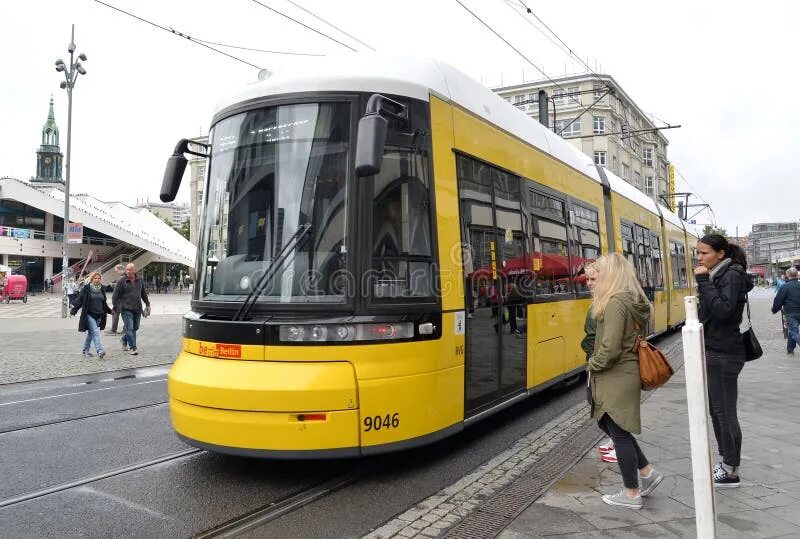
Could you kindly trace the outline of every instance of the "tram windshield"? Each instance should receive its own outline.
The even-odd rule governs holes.
[[[349,144],[349,104],[325,102],[276,106],[243,113],[223,120],[214,126],[211,136],[212,147],[201,238],[200,298],[205,300],[234,301],[244,299],[265,272],[276,272],[258,298],[260,302],[345,302],[345,286],[337,286],[337,275],[346,268],[347,240],[346,233],[346,182]],[[300,242],[288,249],[283,249],[301,227],[309,228]]]

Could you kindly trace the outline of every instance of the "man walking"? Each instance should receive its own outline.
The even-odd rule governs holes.
[[[139,355],[136,341],[136,331],[138,330],[142,313],[142,302],[146,304],[145,316],[150,315],[150,304],[148,295],[143,281],[137,276],[134,263],[128,263],[125,269],[125,274],[117,282],[112,296],[113,312],[120,312],[124,326],[124,333],[121,338],[122,350],[127,351],[132,355]]]
[[[794,354],[794,350],[796,346],[800,341],[799,327],[800,325],[800,281],[798,281],[799,272],[796,268],[792,267],[786,271],[786,282],[779,289],[773,303],[772,312],[774,314],[783,309],[788,325],[787,354]]]
[[[120,313],[115,310],[112,315],[112,323],[110,329],[106,331],[106,335],[114,335],[118,333],[118,328]],[[114,269],[114,270],[118,277],[117,276],[118,281],[121,276],[125,275],[125,267],[121,264],[117,264]]]

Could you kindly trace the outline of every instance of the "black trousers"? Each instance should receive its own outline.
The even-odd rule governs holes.
[[[736,354],[725,354],[713,351],[706,351],[706,364],[709,406],[712,424],[720,455],[723,457],[723,463],[729,466],[736,467],[740,466],[742,436],[737,411],[738,387],[738,377],[744,365],[744,357]]]
[[[635,489],[639,487],[639,479],[638,470],[646,467],[649,463],[638,444],[633,435],[620,427],[614,422],[608,414],[604,414],[598,422],[599,427],[613,440],[618,461],[618,465],[623,478],[623,483],[626,488]]]

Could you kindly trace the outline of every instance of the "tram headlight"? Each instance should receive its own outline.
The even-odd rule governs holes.
[[[391,323],[375,323],[344,325],[284,325],[279,327],[279,338],[281,342],[341,342],[364,341],[382,341],[414,338],[414,327],[412,322],[393,322]]]
[[[296,325],[290,326],[281,326],[279,332],[280,341],[296,342],[300,342],[304,340],[305,332],[304,326]]]

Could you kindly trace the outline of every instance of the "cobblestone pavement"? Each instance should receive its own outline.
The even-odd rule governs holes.
[[[572,407],[539,429],[522,438],[512,446],[452,485],[422,501],[365,537],[369,539],[384,539],[394,537],[437,537],[468,515],[483,501],[500,491],[522,475],[544,456],[585,424],[588,413],[588,405],[582,403]]]
[[[138,356],[132,356],[122,351],[118,336],[102,334],[102,340],[108,355],[103,359],[82,357],[81,350],[85,334],[77,331],[77,317],[62,319],[60,299],[56,294],[40,294],[29,298],[28,303],[15,302],[0,305],[0,384],[108,371],[168,363],[173,361],[181,347],[181,325],[182,313],[189,310],[189,294],[171,294],[151,295],[152,316],[143,319],[137,337],[140,352]]]

